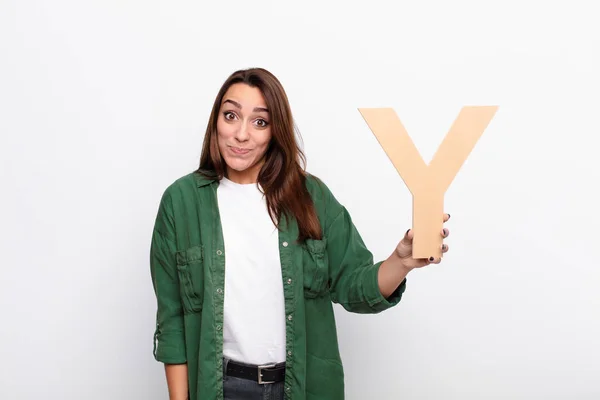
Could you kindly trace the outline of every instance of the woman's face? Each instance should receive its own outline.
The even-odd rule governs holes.
[[[259,89],[242,83],[238,83],[231,86],[225,94],[222,101],[217,122],[217,133],[219,150],[227,165],[228,177],[232,181],[240,183],[252,183],[256,182],[260,168],[264,162],[264,157],[271,138],[271,129],[269,115],[264,97]]]

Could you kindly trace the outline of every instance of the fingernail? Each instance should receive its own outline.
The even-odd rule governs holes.
[[[405,235],[407,235],[410,231],[410,229],[407,230]]]
[[[442,250],[445,250],[446,249],[446,245],[444,243],[442,246]]]
[[[448,212],[448,218],[449,220],[451,216]]]
[[[430,257],[429,260],[430,261],[434,261],[434,257]]]

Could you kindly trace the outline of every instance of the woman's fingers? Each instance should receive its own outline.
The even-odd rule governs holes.
[[[416,268],[419,268],[424,267],[432,263],[431,262],[430,260],[423,258],[419,258],[421,259],[415,259],[414,261],[416,265]]]
[[[399,254],[403,257],[411,257],[412,251],[412,247],[414,235],[412,229],[408,229],[405,234],[399,245],[397,250]],[[439,257],[431,257],[427,258],[413,259],[414,267],[418,268],[426,266],[432,264],[440,264],[443,258]],[[443,228],[441,232],[442,238],[447,238],[450,234],[449,228]],[[441,248],[442,254],[448,252],[449,248],[448,244],[442,243]],[[450,217],[450,214],[444,214],[444,222],[448,221]]]

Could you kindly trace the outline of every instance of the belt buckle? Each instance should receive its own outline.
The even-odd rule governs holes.
[[[262,378],[262,370],[268,368],[272,368],[276,366],[276,363],[270,363],[272,364],[267,364],[258,366],[258,384],[268,384],[275,383],[275,381],[263,381]]]

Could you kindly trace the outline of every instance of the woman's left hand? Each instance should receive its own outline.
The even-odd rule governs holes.
[[[396,249],[396,254],[401,260],[404,266],[409,270],[416,268],[420,268],[432,264],[438,264],[441,262],[441,258],[431,258],[427,259],[419,258],[416,259],[412,257],[412,250],[413,248],[412,243],[414,235],[412,229],[409,229],[402,240],[401,240]],[[444,228],[440,233],[443,238],[448,238],[450,231],[446,228]],[[446,243],[442,243],[442,253],[446,253],[449,247]],[[450,214],[444,214],[443,223],[447,222],[450,218]]]

